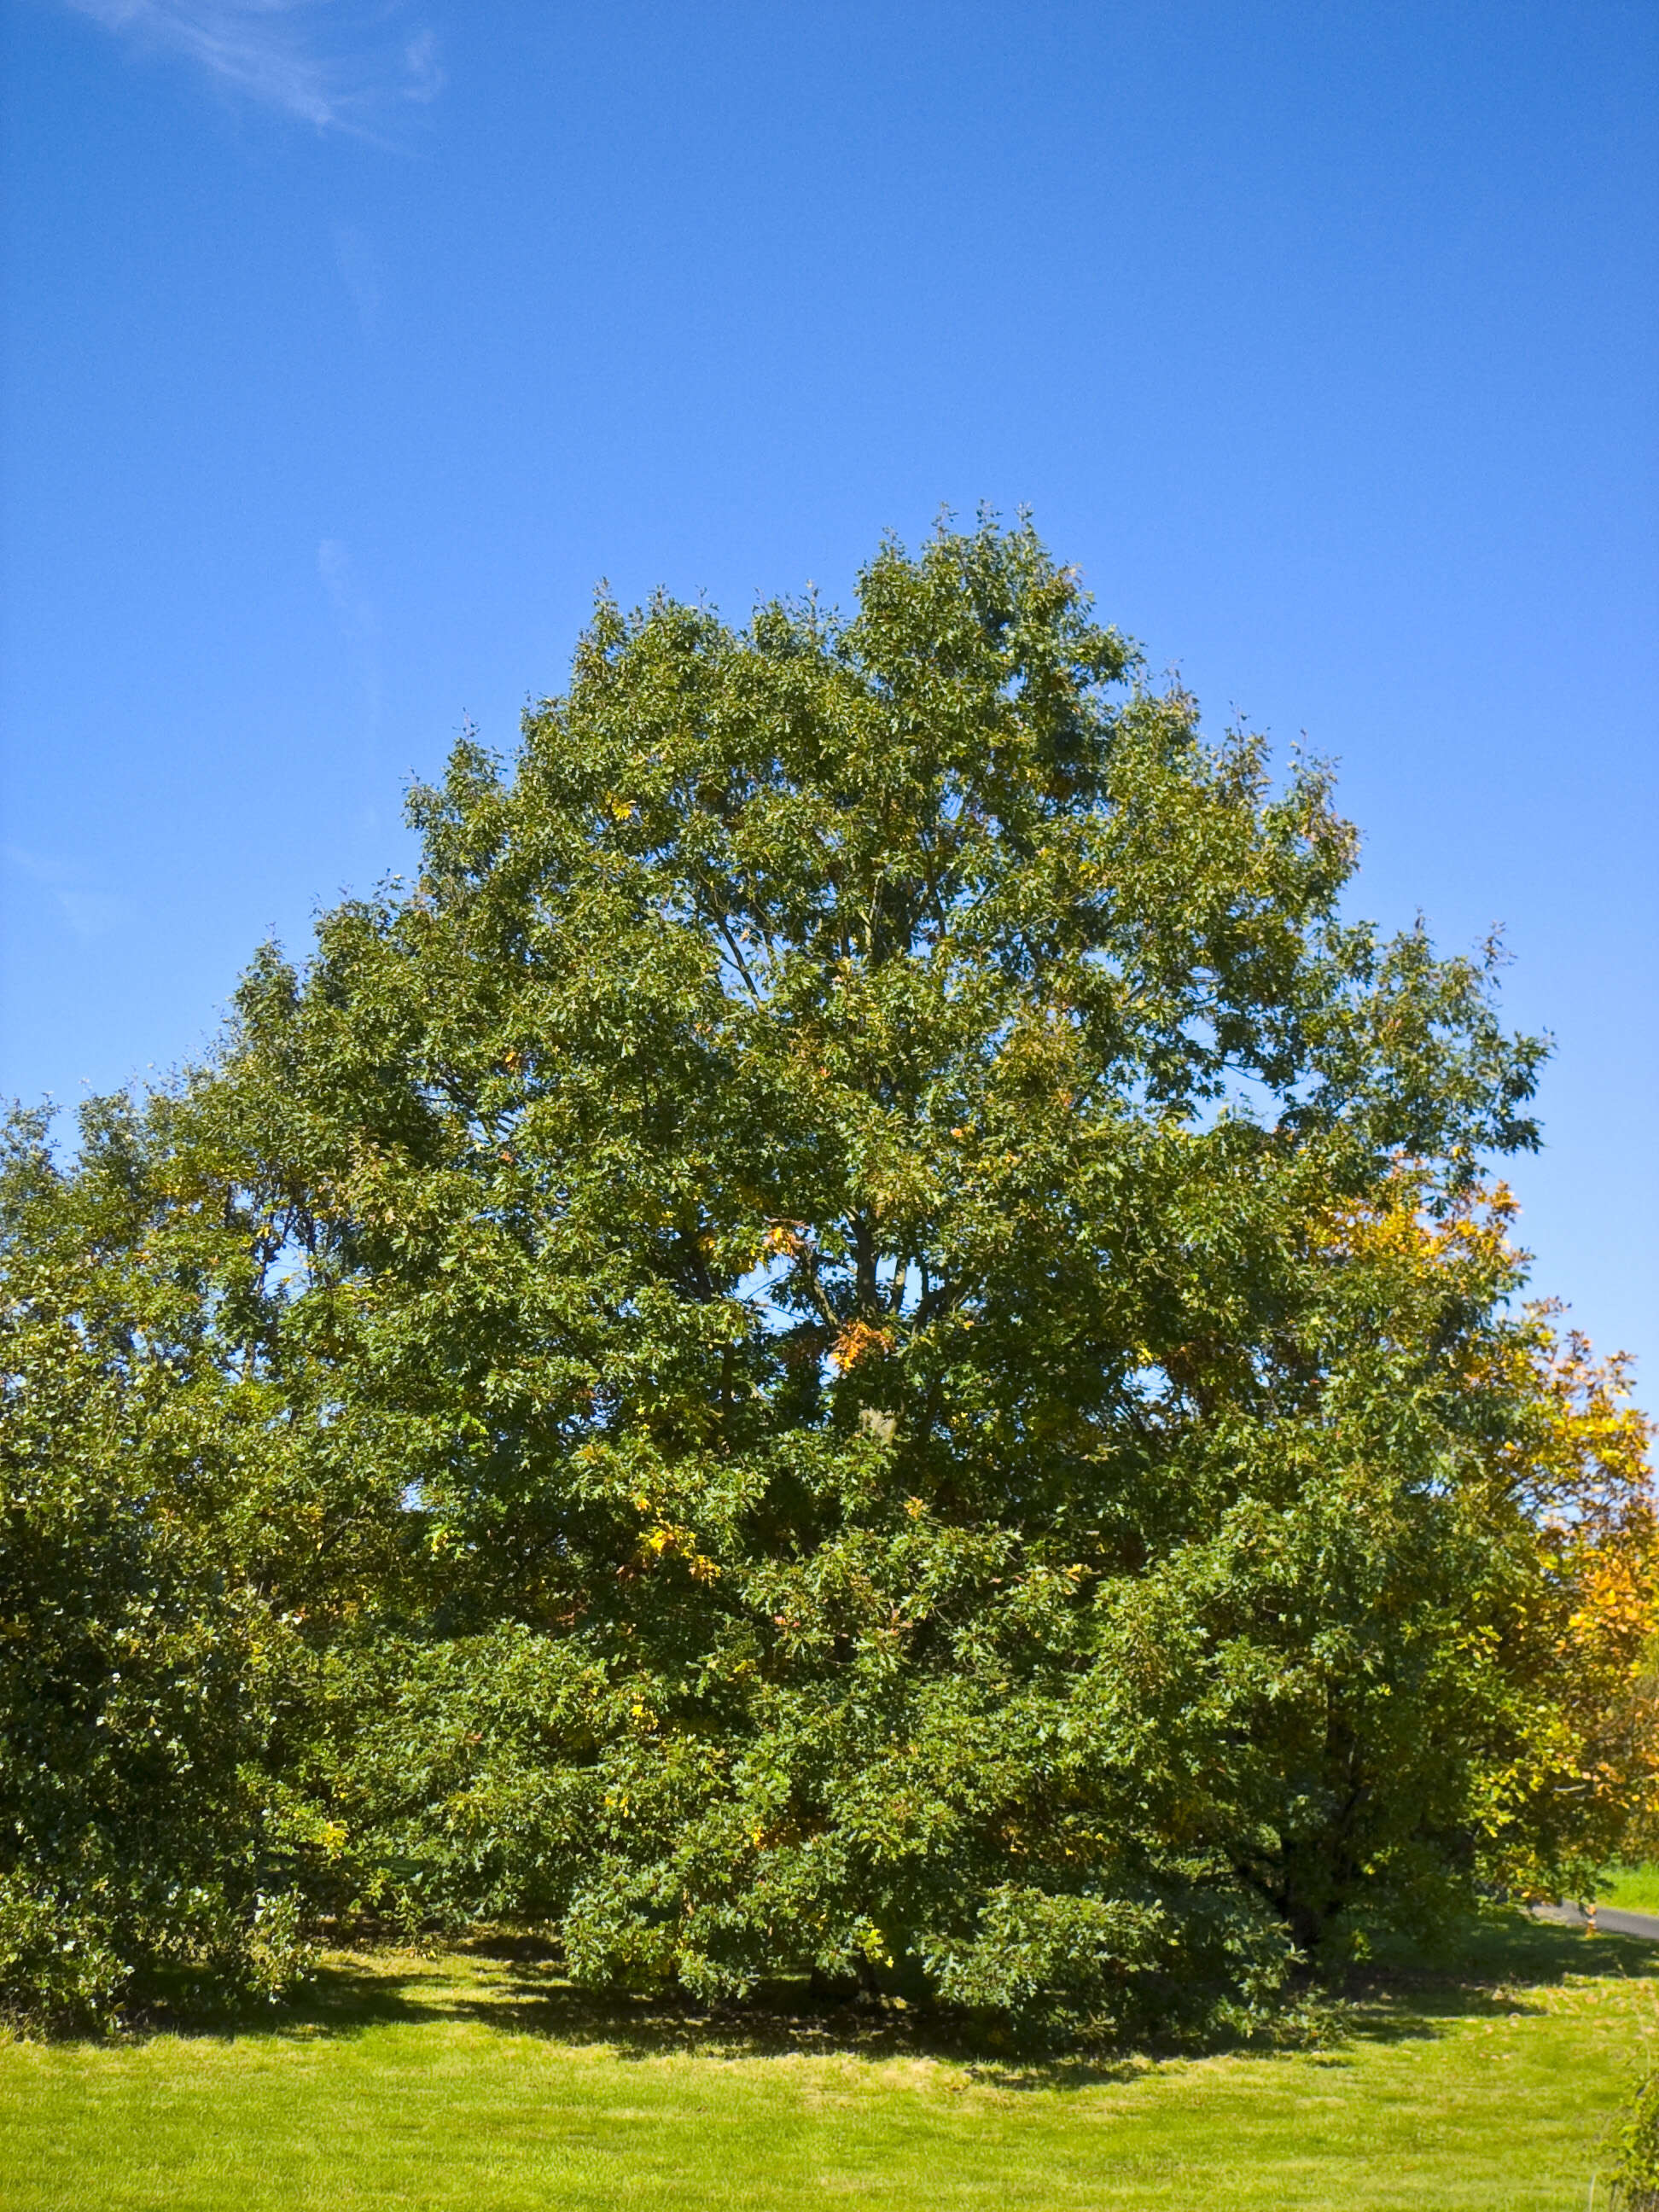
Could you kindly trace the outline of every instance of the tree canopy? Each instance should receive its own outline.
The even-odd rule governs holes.
[[[7,1231],[6,1595],[29,1656],[6,1665],[0,1976],[41,1986],[40,1915],[91,1914],[113,2004],[173,1954],[264,1987],[307,1915],[371,1908],[434,1925],[504,1918],[547,1926],[575,1976],[731,1996],[792,1973],[1098,2029],[1250,2013],[1304,1960],[1468,1900],[1583,1879],[1646,1814],[1653,1784],[1642,1672],[1655,1595],[1644,1427],[1611,1369],[1530,1308],[1492,1160],[1536,1141],[1528,1108],[1542,1048],[1497,1018],[1493,958],[1438,958],[1420,930],[1386,941],[1340,911],[1356,844],[1315,763],[1274,782],[1255,737],[1205,738],[1190,697],[1158,686],[1030,529],[989,522],[870,562],[852,616],[775,601],[736,631],[705,606],[599,605],[564,693],[529,712],[510,768],[469,738],[412,803],[420,873],[326,914],[304,968],[262,951],[213,1059],[163,1094],[96,1108],[71,1168],[20,1124]],[[173,1823],[200,1868],[194,1916],[142,1906]]]

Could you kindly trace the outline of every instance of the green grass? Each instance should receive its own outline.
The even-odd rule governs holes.
[[[1629,1911],[1659,1914],[1659,1864],[1617,1867],[1598,1892],[1601,1902]]]
[[[161,2034],[112,2045],[15,2044],[0,2049],[0,2202],[8,2212],[338,2212],[409,2207],[422,2212],[723,2207],[1062,2208],[1162,2212],[1257,2207],[1283,2212],[1583,2208],[1600,2146],[1659,2030],[1659,1950],[1619,1937],[1532,1925],[1484,1932],[1458,1970],[1395,1980],[1362,1996],[1340,2041],[1299,2053],[1046,2065],[974,2064],[848,2019],[771,2017],[738,2033],[647,2006],[586,2006],[538,1966],[499,1955],[337,1955],[301,2008],[236,2033]]]

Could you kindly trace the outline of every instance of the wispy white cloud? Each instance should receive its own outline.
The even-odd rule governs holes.
[[[381,270],[379,258],[368,236],[355,226],[337,225],[334,233],[336,265],[353,302],[364,336],[371,336],[378,325],[382,291]]]
[[[196,64],[222,89],[327,129],[372,135],[398,106],[435,99],[443,82],[434,33],[424,28],[411,34],[392,29],[396,6],[359,4],[359,0],[62,0],[72,10],[94,19],[139,47],[176,54]]]
[[[88,882],[91,872],[82,864],[46,857],[14,845],[3,848],[3,858],[9,869],[41,888],[76,937],[88,943],[133,920],[135,910],[131,899]]]
[[[319,544],[317,559],[319,576],[347,641],[357,647],[372,647],[378,639],[379,629],[377,610],[358,584],[348,548],[341,539],[325,538]]]
[[[361,586],[347,546],[338,539],[326,538],[319,544],[317,557],[319,575],[349,651],[362,694],[363,711],[364,772],[372,778],[376,775],[384,695],[381,664],[380,611]]]

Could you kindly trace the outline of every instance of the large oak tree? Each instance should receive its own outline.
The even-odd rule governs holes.
[[[1535,1139],[1526,1110],[1540,1050],[1497,1022],[1490,960],[1437,959],[1420,932],[1387,942],[1340,912],[1355,846],[1316,766],[1274,785],[1255,738],[1205,740],[1190,697],[1156,686],[1030,530],[984,525],[872,560],[851,617],[775,602],[735,631],[703,606],[599,607],[564,695],[532,711],[510,769],[469,740],[412,805],[424,842],[419,878],[325,915],[309,963],[256,963],[224,1052],[168,1106],[150,1171],[199,1212],[206,1187],[245,1262],[211,1311],[273,1407],[228,1517],[239,1571],[307,1655],[306,1722],[280,1731],[282,1832],[313,1873],[423,1917],[515,1917],[555,1925],[574,1973],[730,1993],[800,1971],[990,2008],[1115,2020],[1264,2002],[1293,1959],[1501,1884],[1557,1881],[1609,1850],[1642,1787],[1626,1696],[1651,1609],[1640,1427],[1606,1376],[1508,1303],[1522,1278],[1482,1164]]]

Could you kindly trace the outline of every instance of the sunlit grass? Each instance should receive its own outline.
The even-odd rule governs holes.
[[[1621,1910],[1659,1915],[1659,1865],[1649,1864],[1616,1868],[1599,1893],[1600,1901]]]
[[[973,2062],[851,2016],[769,2016],[726,2027],[647,2006],[584,2005],[542,1967],[499,1956],[336,1955],[302,2008],[232,2033],[161,2034],[119,2045],[17,2045],[0,2051],[0,2203],[16,2212],[276,2212],[276,2208],[419,2208],[421,2212],[586,2212],[617,2207],[976,2206],[1187,2212],[1211,2207],[1364,2211],[1582,2207],[1606,2130],[1633,2083],[1656,2028],[1656,1951],[1621,1938],[1536,1926],[1486,1932],[1459,1966],[1362,1991],[1348,2028],[1323,2050],[1046,2065]]]

